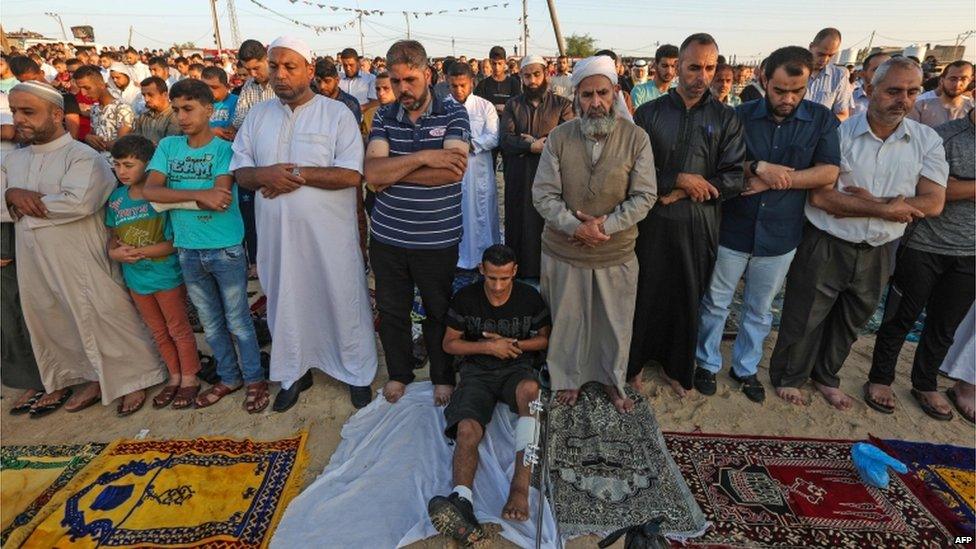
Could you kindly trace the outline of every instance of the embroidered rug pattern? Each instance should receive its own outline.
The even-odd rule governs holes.
[[[664,436],[672,454],[707,519],[714,524],[703,537],[687,542],[692,547],[712,546],[761,548],[838,547],[894,547],[939,548],[951,545],[950,531],[898,476],[893,477],[888,490],[879,490],[864,484],[853,467],[850,456],[852,441],[669,433]]]
[[[287,504],[298,491],[305,462],[306,431],[289,438],[268,442],[211,438],[184,440],[121,441],[113,444],[60,494],[60,499],[51,502],[48,515],[26,540],[25,547],[120,547],[215,546],[260,547],[266,544]]]

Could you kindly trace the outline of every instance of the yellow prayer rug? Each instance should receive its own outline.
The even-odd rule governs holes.
[[[268,442],[214,438],[173,440],[118,441],[111,446],[51,502],[52,510],[26,540],[23,546],[41,548],[148,547],[265,547],[287,504],[297,493],[306,461],[305,448],[307,432],[303,431],[290,438]]]
[[[10,546],[18,545],[44,517],[39,512],[74,477],[105,448],[106,444],[90,443],[77,445],[3,446],[0,450],[0,530],[0,544],[6,546],[9,539],[14,539]]]

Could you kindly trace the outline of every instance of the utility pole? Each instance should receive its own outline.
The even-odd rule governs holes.
[[[528,0],[523,0],[522,5],[522,53],[523,56],[527,55],[527,43],[529,31],[528,32],[527,14],[527,10]]]
[[[67,43],[68,39],[63,22],[59,14],[51,12],[45,12],[45,14],[57,20],[60,26],[62,34],[63,40]]]
[[[231,27],[231,38],[234,46],[238,46],[242,43],[239,27],[238,19],[234,2],[234,0],[227,0],[227,14]]]
[[[452,36],[451,40],[452,48],[452,56],[456,56],[455,42],[455,38]]]
[[[133,26],[130,25],[129,32],[128,36],[127,47],[131,47],[132,44]]]
[[[357,16],[358,21],[360,40],[360,54],[365,56],[364,43],[364,36],[362,26],[362,19],[363,15],[361,10]]]
[[[876,31],[873,30],[870,36],[869,41],[867,47],[867,55],[871,55],[871,50],[876,32]]]
[[[547,0],[550,15],[553,29],[557,43],[558,50],[560,55],[565,55],[565,43],[561,33],[557,12],[556,11],[555,0]]]
[[[218,49],[218,53],[222,51],[222,44],[219,27],[219,23],[217,15],[216,2],[218,0],[210,0],[211,9],[214,28],[214,38]]]
[[[406,33],[408,41],[411,38],[409,12],[403,12],[406,22]]]

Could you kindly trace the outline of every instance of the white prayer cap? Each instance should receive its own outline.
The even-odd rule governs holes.
[[[26,92],[51,103],[63,110],[64,108],[64,100],[62,94],[49,84],[38,81],[25,81],[19,83],[12,88],[10,92]]]
[[[634,62],[633,66],[638,67],[643,67],[647,66],[647,61],[643,59],[638,59]]]
[[[128,66],[120,62],[115,61],[111,64],[109,68],[110,72],[116,72],[124,74],[130,78],[132,77],[131,72]]]
[[[616,69],[616,65],[613,59],[608,56],[599,55],[586,58],[579,61],[575,64],[571,80],[573,86],[576,87],[585,78],[596,75],[602,75],[606,77],[616,86],[618,79]]]
[[[289,49],[299,54],[310,64],[314,63],[311,53],[310,47],[301,39],[289,36],[281,36],[276,39],[269,45],[268,50],[269,52],[276,48],[282,48]]]
[[[521,61],[520,66],[520,70],[530,65],[535,64],[541,64],[544,68],[547,64],[546,60],[540,55],[526,55]]]

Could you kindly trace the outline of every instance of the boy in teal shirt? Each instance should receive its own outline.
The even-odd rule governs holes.
[[[247,299],[247,260],[242,244],[244,228],[238,205],[237,192],[229,167],[232,154],[231,143],[215,136],[209,124],[213,109],[214,98],[210,88],[200,80],[188,79],[176,83],[170,91],[171,104],[184,135],[167,137],[161,140],[148,167],[149,174],[144,192],[145,197],[153,202],[179,204],[171,213],[174,241],[190,298],[196,307],[208,342],[217,360],[217,372],[222,380],[196,397],[196,406],[200,408],[212,405],[225,396],[246,385],[245,409],[252,414],[262,411],[269,402],[267,381],[260,360],[260,352]]]
[[[176,410],[192,406],[200,385],[197,375],[200,365],[196,341],[185,307],[186,292],[176,252],[172,242],[173,236],[168,213],[156,211],[143,195],[147,164],[154,154],[154,144],[144,137],[131,134],[117,140],[111,150],[116,177],[124,184],[110,195],[106,207],[106,226],[113,230],[109,244],[109,257],[121,264],[124,279],[138,312],[151,332],[159,352],[169,372],[170,379],[166,386],[153,400],[153,406],[158,409],[172,404]],[[119,415],[128,415],[133,409],[120,408]]]

